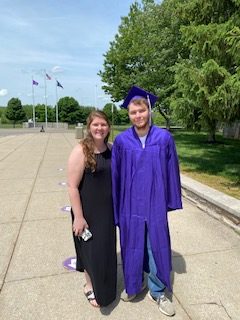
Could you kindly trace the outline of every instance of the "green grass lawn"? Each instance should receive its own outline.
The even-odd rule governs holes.
[[[214,188],[239,199],[240,199],[240,141],[223,138],[221,134],[217,135],[217,144],[211,144],[207,143],[207,137],[206,133],[198,133],[177,131],[173,133],[176,143],[180,164],[181,172],[189,176]]]
[[[223,138],[221,134],[217,134],[217,144],[211,144],[207,143],[207,133],[197,133],[178,130],[173,132],[177,148],[179,159],[181,172],[186,175],[196,180],[236,198],[240,199],[240,141]],[[114,130],[114,135],[123,130]]]

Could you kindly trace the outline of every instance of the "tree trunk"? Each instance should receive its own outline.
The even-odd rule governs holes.
[[[216,132],[217,122],[216,120],[210,120],[210,118],[207,122],[208,126],[208,142],[211,143],[216,143],[216,134],[215,136]]]
[[[214,132],[209,132],[208,137],[208,142],[211,143],[216,143],[216,137]]]
[[[169,131],[170,129],[170,118],[168,117],[164,118],[166,119],[166,127]]]
[[[166,121],[166,127],[169,131],[170,127],[170,117],[161,110],[160,107],[158,109],[160,114],[163,116]]]

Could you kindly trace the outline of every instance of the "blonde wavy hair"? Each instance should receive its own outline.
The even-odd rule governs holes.
[[[96,169],[96,158],[94,152],[94,141],[92,135],[90,131],[90,126],[93,120],[97,117],[102,119],[106,121],[110,129],[110,123],[108,118],[104,112],[102,111],[96,110],[98,111],[92,111],[89,115],[87,119],[87,125],[86,129],[87,131],[86,136],[80,143],[82,144],[83,150],[85,157],[85,166],[86,168],[90,168],[93,173]],[[107,146],[108,139],[110,134],[110,130],[104,141]]]

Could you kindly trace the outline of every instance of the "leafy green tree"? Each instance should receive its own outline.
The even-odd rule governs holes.
[[[118,111],[115,105],[111,103],[107,103],[104,107],[103,110],[107,116],[111,124],[112,123],[117,124],[119,121]],[[113,113],[112,111],[113,108]]]
[[[99,73],[102,79],[106,84],[103,88],[105,92],[111,95],[114,101],[119,101],[123,99],[132,85],[134,84],[144,88],[158,95],[159,99],[158,107],[161,114],[168,122],[171,115],[170,104],[170,97],[174,89],[174,72],[171,68],[175,63],[180,55],[185,56],[186,54],[183,49],[181,42],[180,26],[184,18],[178,13],[181,4],[186,2],[186,0],[165,0],[160,5],[151,0],[146,1],[142,1],[142,5],[135,3],[131,6],[128,16],[123,18],[117,34],[114,41],[110,43],[110,47],[105,56],[103,68]]]
[[[25,112],[27,119],[33,119],[33,106],[31,105],[26,104],[28,105],[23,105],[23,109]]]
[[[37,104],[35,107],[35,113],[36,121],[39,122],[45,122],[45,105],[43,104]]]
[[[181,28],[183,44],[188,48],[189,54],[187,58],[180,59],[173,69],[175,72],[175,84],[176,90],[172,98],[172,106],[177,114],[187,126],[194,126],[197,130],[202,126],[207,127],[209,134],[209,141],[215,142],[215,134],[218,122],[228,122],[239,118],[240,113],[239,106],[240,98],[239,57],[239,28],[237,27],[240,23],[240,0],[224,0],[220,1],[212,0],[193,0],[188,2],[181,8],[183,9],[181,13],[189,24]]]
[[[46,109],[44,104],[37,104],[35,107],[35,112],[36,122],[45,122],[45,111]],[[49,106],[47,106],[47,118],[48,122],[55,122],[55,108],[53,108]]]
[[[87,117],[88,117],[91,111],[95,110],[95,107],[87,106],[80,106],[81,114],[81,115],[78,120],[78,122],[86,124]]]
[[[10,122],[6,117],[5,113],[6,111],[6,107],[0,107],[2,108],[1,111],[1,117],[0,121],[1,119],[0,123],[2,124],[6,124]]]
[[[48,118],[48,122],[55,122],[56,120],[56,109],[57,108],[53,107],[48,106],[47,112]]]
[[[118,115],[119,121],[118,119],[118,124],[123,125],[129,124],[130,122],[128,115],[128,111],[125,109],[122,109],[118,110]]]
[[[165,118],[156,110],[157,111],[153,111],[152,116],[152,121],[155,125],[164,127],[166,124]]]
[[[141,20],[137,18],[142,15],[141,10],[138,4],[134,3],[130,8],[130,12],[128,16],[123,18],[120,26],[119,27],[118,33],[115,37],[115,40],[110,43],[110,47],[108,51],[105,55],[103,70],[99,72],[103,82],[107,84],[103,86],[104,91],[112,96],[113,101],[118,101],[122,100],[126,93],[129,89],[135,82],[135,78],[134,69],[137,73],[137,69],[141,68],[140,63],[140,52],[138,53],[136,49],[133,48],[133,43],[137,42],[133,40],[136,34],[135,27],[136,29],[139,20]]]
[[[209,140],[214,141],[216,128],[219,122],[229,122],[239,118],[239,98],[240,26],[239,16],[240,0],[165,0],[158,5],[152,0],[144,0],[140,3],[135,3],[131,6],[128,16],[123,17],[116,36],[105,55],[103,67],[99,74],[105,84],[104,91],[112,96],[113,101],[119,101],[123,99],[133,84],[140,86],[158,95],[159,99],[157,105],[159,111],[169,126],[171,118],[180,118],[184,125],[200,130],[202,126],[207,127],[209,134]]]
[[[76,100],[72,97],[64,97],[60,99],[59,99],[58,103],[59,117],[60,121],[69,123],[70,124],[75,124],[82,121],[79,120],[81,120],[83,116],[83,112],[82,107],[81,109],[77,100]]]
[[[16,98],[11,98],[8,102],[5,113],[6,118],[13,122],[13,126],[15,127],[15,124],[26,119],[26,115],[23,109],[20,99]]]

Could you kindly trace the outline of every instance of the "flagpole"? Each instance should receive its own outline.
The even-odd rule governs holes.
[[[56,83],[56,123],[58,129],[58,101],[57,86],[57,80]]]
[[[45,126],[47,130],[48,115],[47,117],[47,92],[46,77],[46,70],[44,70],[44,76],[45,92]]]
[[[58,127],[58,123],[59,125],[58,120],[58,110],[59,112],[58,107],[58,96],[57,87],[61,87],[63,90],[63,87],[59,81],[55,78],[56,82],[56,117],[57,129]]]
[[[33,117],[34,129],[35,127],[35,105],[34,92],[33,77],[32,75],[32,93],[33,107]]]
[[[94,102],[95,106],[95,110],[97,110],[97,83],[95,86],[94,95],[94,99],[95,97]]]

